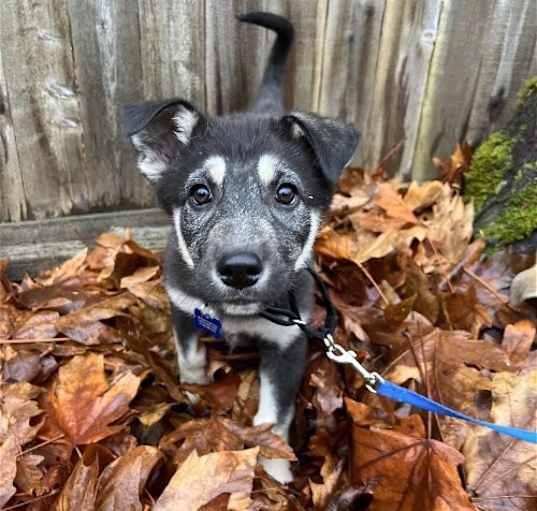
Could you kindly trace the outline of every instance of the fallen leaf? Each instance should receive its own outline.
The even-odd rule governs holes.
[[[68,511],[72,510],[81,511],[94,511],[99,471],[98,451],[90,446],[84,453],[75,466],[63,488],[54,506],[53,511]]]
[[[245,447],[259,447],[261,456],[265,458],[282,459],[286,459],[292,461],[296,461],[296,457],[293,451],[281,436],[271,432],[272,424],[268,424],[249,427],[240,426],[231,420],[224,418],[218,418],[219,422],[227,429],[243,441]]]
[[[527,358],[536,336],[536,326],[534,322],[530,320],[522,320],[512,325],[508,325],[505,330],[502,342],[502,346],[509,355],[512,362],[516,365],[523,364]]]
[[[442,160],[438,158],[433,158],[433,163],[438,170],[440,170],[442,181],[456,185],[460,185],[463,173],[471,163],[473,151],[471,147],[465,142],[462,144],[457,144],[451,156],[448,160]]]
[[[151,266],[147,267],[143,267],[138,269],[132,274],[122,278],[120,282],[120,288],[126,288],[139,284],[144,283],[152,279],[159,274],[160,269],[159,266]]]
[[[12,437],[16,439],[16,444],[20,447],[34,439],[42,424],[40,421],[37,425],[33,419],[42,413],[38,407],[37,403],[28,396],[27,391],[28,387],[23,387],[24,384],[5,385],[2,389],[2,398],[0,401],[0,442],[4,442]],[[17,390],[24,389],[20,395]],[[10,390],[8,387],[14,387]]]
[[[52,338],[56,336],[58,332],[56,325],[56,323],[59,317],[59,313],[54,311],[39,311],[39,312],[28,314],[21,324],[20,322],[11,336],[17,339],[29,339]]]
[[[413,511],[420,509],[431,511],[475,511],[475,507],[471,504],[468,494],[463,489],[457,468],[464,461],[464,457],[457,451],[438,441],[425,439],[420,439],[394,431],[372,428],[368,430],[358,426],[353,426],[353,453],[352,474],[354,483],[366,484],[371,481],[379,482],[374,489],[373,500],[368,510],[375,511],[390,511],[396,509],[400,511]]]
[[[441,197],[444,186],[438,181],[430,181],[419,184],[413,181],[408,188],[405,194],[403,201],[408,208],[412,211],[420,211],[431,206]]]
[[[343,459],[336,463],[332,456],[327,456],[321,468],[321,477],[323,478],[323,482],[319,484],[310,480],[309,484],[312,494],[312,501],[315,509],[322,509],[334,492],[343,469]]]
[[[51,393],[51,400],[57,422],[74,444],[86,444],[96,442],[121,430],[123,426],[111,424],[125,415],[129,408],[129,404],[136,394],[141,380],[133,374],[128,372],[122,375],[113,383],[108,383],[104,370],[104,355],[90,354],[86,356],[76,356],[68,363],[60,368]]]
[[[335,411],[343,406],[343,394],[341,388],[341,380],[336,365],[329,360],[323,357],[318,362],[315,366],[309,377],[309,385],[315,389],[312,400],[312,404],[319,413],[327,416],[332,415]]]
[[[241,380],[240,376],[236,374],[229,374],[220,380],[206,385],[184,384],[181,386],[185,389],[199,395],[211,408],[214,414],[218,415],[229,411],[232,407],[236,397]]]
[[[115,296],[103,299],[98,302],[79,309],[59,318],[56,322],[56,327],[59,331],[75,340],[84,344],[96,344],[113,340],[117,340],[112,328],[100,322],[124,314],[125,309],[136,303],[137,299],[128,292],[124,292]]]
[[[260,448],[254,448],[242,451],[222,451],[205,455],[200,458],[194,450],[179,468],[154,506],[154,511],[175,511],[180,508],[187,510],[196,510],[222,494],[230,494],[228,509],[234,511],[247,511],[251,502],[250,494],[253,486],[254,472]]]
[[[127,511],[142,511],[143,507],[140,498],[151,472],[162,456],[159,450],[154,447],[144,445],[135,448],[106,467],[99,477],[95,511],[113,511],[119,509]]]
[[[16,488],[13,484],[16,474],[17,467],[16,462],[17,456],[19,453],[19,445],[14,437],[8,437],[0,446],[0,508],[2,508],[11,498],[16,492]]]
[[[466,457],[465,466],[468,487],[478,497],[477,502],[486,503],[486,509],[492,511],[502,511],[513,509],[524,511],[534,510],[537,493],[537,451],[534,445],[495,433],[487,428],[475,428],[469,435],[464,446],[464,453]],[[524,374],[500,373],[494,375],[492,385],[492,421],[504,425],[517,427],[534,431],[537,440],[537,369]]]
[[[404,220],[408,223],[417,223],[418,221],[413,212],[411,207],[403,200],[397,189],[397,185],[393,182],[387,182],[383,183],[379,183],[377,193],[374,200],[375,204],[385,210],[388,215],[393,218]]]
[[[181,425],[175,430],[162,438],[159,447],[164,450],[173,453],[175,462],[180,465],[194,450],[200,455],[227,450],[239,450],[245,447],[258,447],[262,456],[269,458],[282,458],[295,462],[296,458],[292,450],[280,436],[271,432],[272,425],[268,424],[250,427],[246,426],[241,426],[230,420],[222,417],[212,417],[214,418],[190,420]]]

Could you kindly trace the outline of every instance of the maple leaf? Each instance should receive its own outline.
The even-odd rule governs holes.
[[[464,457],[457,451],[438,441],[418,438],[395,431],[374,428],[368,429],[353,425],[353,456],[352,473],[354,482],[364,484],[370,481],[379,481],[374,489],[373,500],[369,508],[372,511],[390,511],[396,509],[400,511],[413,511],[420,509],[431,511],[475,511],[475,507],[471,504],[469,497],[462,486],[456,467],[464,462]]]
[[[113,383],[108,383],[104,369],[104,355],[91,354],[84,356],[77,356],[60,368],[52,388],[50,397],[57,423],[75,444],[84,444],[96,442],[121,430],[123,426],[110,424],[125,415],[129,408],[129,403],[136,395],[140,382],[140,378],[129,372],[122,375]]]
[[[391,363],[385,374],[386,378],[397,384],[403,384],[412,379],[421,383],[424,390],[431,398],[468,415],[490,421],[490,409],[482,397],[488,395],[491,389],[490,378],[475,367],[491,370],[503,371],[511,368],[508,354],[500,347],[489,341],[471,339],[467,333],[460,331],[449,332],[436,329],[423,338],[414,340],[410,348]],[[459,420],[448,417],[439,417],[438,421],[444,441],[455,448],[461,447],[467,435],[475,426]]]
[[[240,451],[221,451],[200,457],[194,450],[176,472],[154,506],[154,511],[175,511],[179,509],[198,509],[223,494],[230,494],[227,509],[234,511],[247,511],[251,502],[250,494],[252,490],[255,467],[259,452],[259,447]]]

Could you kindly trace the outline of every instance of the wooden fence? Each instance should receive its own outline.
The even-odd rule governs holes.
[[[400,141],[402,147],[388,162],[389,169],[406,177],[423,178],[432,176],[431,155],[447,156],[456,142],[464,139],[474,144],[512,113],[517,90],[525,79],[537,73],[537,2],[533,0],[49,0],[1,0],[0,5],[0,222],[37,219],[95,211],[134,209],[154,204],[152,192],[135,171],[132,152],[123,140],[118,125],[118,105],[147,98],[186,97],[213,114],[245,107],[259,80],[273,38],[267,31],[238,24],[234,15],[257,8],[287,15],[297,28],[297,42],[292,58],[287,97],[293,108],[315,111],[352,120],[364,135],[355,163],[371,168]]]

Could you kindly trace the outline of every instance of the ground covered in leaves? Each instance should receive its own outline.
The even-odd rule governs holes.
[[[221,344],[209,343],[211,385],[179,387],[171,337],[169,305],[160,283],[160,258],[129,239],[103,233],[93,251],[82,253],[62,266],[18,283],[9,282],[5,275],[6,263],[0,263],[0,506],[4,509],[51,510],[328,510],[408,511],[487,510],[535,510],[537,506],[537,453],[535,447],[453,419],[425,414],[369,393],[357,373],[326,360],[320,345],[312,344],[307,372],[298,400],[291,447],[270,432],[270,426],[251,427],[258,400],[255,353],[228,353]],[[483,241],[472,241],[473,206],[465,204],[450,184],[438,181],[407,185],[352,169],[342,180],[330,214],[317,242],[317,264],[341,319],[335,338],[344,346],[355,350],[363,364],[392,380],[475,417],[528,429],[536,428],[537,386],[536,315],[532,303],[513,306],[508,299],[512,277],[535,261],[505,252],[485,256]],[[295,483],[285,487],[270,479],[258,463],[260,456],[294,459]],[[185,391],[198,393],[202,399],[193,407]]]

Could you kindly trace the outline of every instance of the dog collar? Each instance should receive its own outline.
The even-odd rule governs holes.
[[[303,321],[300,315],[294,293],[290,291],[288,294],[289,308],[284,308],[268,306],[257,315],[273,323],[283,326],[298,326],[305,334],[309,338],[323,339],[328,335],[333,333],[338,323],[338,317],[325,285],[317,273],[312,268],[306,268],[312,276],[320,292],[322,304],[326,312],[326,316],[323,328],[317,328]],[[197,328],[209,334],[214,338],[219,339],[223,338],[223,330],[222,321],[210,312],[207,307],[194,308],[194,323]]]

